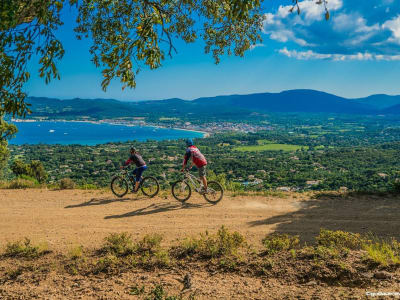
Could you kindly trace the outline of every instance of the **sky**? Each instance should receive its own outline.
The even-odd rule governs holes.
[[[32,76],[25,89],[29,96],[40,96],[67,99],[78,97],[83,98],[110,98],[124,100],[149,100],[173,98],[191,99],[221,95],[273,92],[294,89],[313,89],[323,91],[350,98],[364,97],[373,94],[400,94],[400,0],[328,0],[330,20],[326,22],[324,8],[311,0],[299,1],[301,13],[289,13],[292,1],[265,0],[265,21],[262,28],[263,42],[247,52],[244,58],[224,56],[220,64],[215,65],[212,57],[205,54],[202,40],[190,45],[178,40],[175,43],[178,53],[164,61],[162,68],[155,70],[144,70],[137,76],[137,88],[121,90],[121,84],[117,81],[113,81],[104,93],[101,88],[102,75],[100,69],[96,69],[89,54],[90,40],[76,40],[73,30],[76,12],[65,9],[62,15],[65,24],[56,32],[56,36],[61,40],[66,51],[64,59],[58,64],[62,80],[54,80],[48,85],[33,72],[39,68],[33,60],[29,66]]]

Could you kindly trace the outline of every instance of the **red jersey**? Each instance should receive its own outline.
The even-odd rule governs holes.
[[[208,164],[204,156],[197,147],[193,146],[191,146],[186,149],[186,153],[184,157],[184,161],[183,164],[186,165],[188,160],[189,160],[191,157],[194,164],[195,164],[197,168],[200,168]]]

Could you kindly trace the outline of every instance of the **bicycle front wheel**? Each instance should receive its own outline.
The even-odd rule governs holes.
[[[153,177],[146,177],[142,179],[141,186],[141,190],[143,194],[151,198],[156,196],[158,193],[160,188],[157,179]]]
[[[206,200],[210,203],[215,204],[219,202],[223,197],[224,192],[223,188],[219,183],[214,181],[209,181],[208,184],[207,192],[203,195]]]
[[[111,189],[114,195],[118,197],[122,197],[126,195],[128,191],[129,186],[127,181],[122,177],[121,176],[117,176],[113,178],[111,182]]]
[[[172,194],[175,199],[183,203],[189,199],[191,195],[191,188],[189,184],[182,180],[180,180],[172,184]]]

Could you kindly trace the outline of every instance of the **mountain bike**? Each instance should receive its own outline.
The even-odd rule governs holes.
[[[131,175],[126,169],[123,169],[119,172],[112,178],[110,186],[112,191],[114,195],[118,197],[122,197],[126,195],[130,189],[132,191],[134,190],[136,181],[135,176]],[[156,196],[158,194],[160,187],[157,179],[151,176],[142,177],[139,187],[143,194],[151,198]]]
[[[214,181],[209,181],[208,186],[206,191],[203,191],[203,185],[200,179],[189,172],[189,170],[185,170],[183,179],[179,180],[172,184],[172,194],[175,199],[183,203],[188,200],[191,196],[192,192],[192,185],[194,190],[203,196],[209,203],[216,204],[223,198],[224,191],[222,186],[218,182]]]

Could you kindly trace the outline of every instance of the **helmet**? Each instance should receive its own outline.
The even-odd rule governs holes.
[[[187,139],[186,141],[186,145],[189,147],[194,145],[192,144],[194,144],[192,139]]]
[[[131,152],[137,152],[137,149],[135,147],[131,146],[130,151]]]

